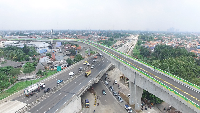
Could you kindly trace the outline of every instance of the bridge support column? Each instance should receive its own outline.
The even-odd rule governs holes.
[[[133,82],[129,81],[130,94],[129,103],[130,105],[134,105],[135,103],[135,110],[141,110],[141,101],[143,90],[143,89],[135,85]]]

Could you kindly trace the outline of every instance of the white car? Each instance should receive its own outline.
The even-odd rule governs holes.
[[[118,95],[118,100],[121,102],[123,102],[123,99],[119,96]]]
[[[88,64],[87,62],[87,66],[90,66],[89,62]]]
[[[114,83],[117,84],[117,80],[114,80]]]
[[[74,72],[70,72],[69,75],[69,76],[73,76],[74,74]]]
[[[94,65],[92,65],[91,68],[92,70],[94,67]]]

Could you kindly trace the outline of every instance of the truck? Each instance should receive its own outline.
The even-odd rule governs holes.
[[[39,92],[40,92],[41,87],[42,89],[45,88],[45,84],[43,83],[36,83],[38,84],[34,84],[24,89],[24,92],[25,96],[29,97],[31,94],[31,97],[34,93]]]
[[[124,105],[126,110],[127,110],[128,113],[132,113],[132,108],[127,104]]]
[[[85,73],[86,78],[87,77],[91,74],[91,70],[87,70]]]
[[[85,101],[85,107],[88,108],[89,108],[90,104],[89,106],[89,100],[87,98]]]

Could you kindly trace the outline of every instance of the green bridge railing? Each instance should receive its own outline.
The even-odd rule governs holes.
[[[179,80],[192,86],[198,89],[200,89],[200,87],[185,80],[169,73],[160,69],[159,69],[144,62],[130,56],[126,54],[116,50],[117,49],[114,49],[102,44],[90,41],[88,42],[81,41],[83,42],[91,45],[105,52],[119,61],[127,65],[137,71],[144,75],[152,80],[165,88],[171,92],[175,94],[187,102],[194,106],[200,110],[200,106],[186,97],[174,90],[158,80],[151,76],[146,73],[145,73],[142,71],[133,66],[132,66],[126,62],[113,55],[102,49],[93,44],[94,43],[99,44],[105,47],[107,47],[113,50],[129,57],[144,64],[149,66],[155,69],[168,75]],[[93,43],[88,43],[91,42]]]

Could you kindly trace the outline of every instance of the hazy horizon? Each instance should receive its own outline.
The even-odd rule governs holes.
[[[145,0],[135,1],[127,0],[123,1],[119,0],[94,0],[96,1],[88,0],[83,1],[75,0],[71,1],[67,0],[59,0],[55,1],[49,0],[28,0],[0,0],[0,14],[2,15],[0,21],[0,30],[48,30],[52,29],[57,30],[107,30],[124,30],[157,31],[166,31],[171,28],[174,28],[174,31],[200,32],[200,17],[199,15],[200,9],[199,5],[200,1],[196,0],[175,0],[177,1],[169,0],[150,0],[152,1]]]

